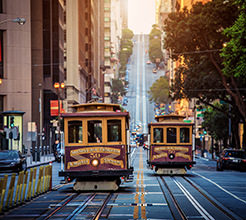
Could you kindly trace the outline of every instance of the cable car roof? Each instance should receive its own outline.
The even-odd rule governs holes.
[[[121,112],[122,110],[119,104],[114,104],[102,103],[98,103],[94,102],[96,103],[89,103],[73,105],[72,107],[76,109],[76,112],[83,112],[100,111],[106,111],[117,112]]]
[[[155,117],[155,118],[157,122],[155,123],[150,123],[149,126],[152,125],[158,125],[162,124],[171,125],[191,125],[195,123],[184,121],[184,120],[186,117],[182,115],[173,114],[169,114],[167,115],[160,115]]]

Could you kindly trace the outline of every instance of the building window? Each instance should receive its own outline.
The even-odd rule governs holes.
[[[0,31],[0,78],[4,78],[4,57],[3,50],[4,46],[3,41],[3,31]]]
[[[85,59],[85,64],[87,68],[89,65],[89,59]]]
[[[85,20],[88,21],[89,17],[89,15],[87,11],[85,14]]]
[[[0,0],[0,13],[3,13],[3,4],[2,0]]]
[[[85,45],[85,51],[89,51],[89,46],[87,42]]]

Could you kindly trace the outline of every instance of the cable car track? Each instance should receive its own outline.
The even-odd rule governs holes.
[[[191,218],[195,218],[199,217],[204,219],[209,220],[221,219],[240,219],[239,217],[233,214],[223,206],[216,201],[216,200],[211,197],[204,191],[194,184],[189,178],[180,176],[173,177],[165,176],[158,176],[157,179],[160,185],[162,191],[170,209],[174,219],[178,219],[185,220]]]
[[[88,208],[92,209],[93,210],[89,212],[90,214],[94,213],[93,216],[90,216],[90,219],[97,220],[99,219],[108,203],[112,197],[113,193],[97,193],[89,194],[86,198],[81,201],[81,197],[85,196],[85,194],[79,193],[74,193],[66,198],[66,199],[57,205],[56,205],[55,209],[49,211],[48,215],[44,218],[45,220],[59,218],[59,217],[63,219],[70,220],[76,219],[77,217],[81,219],[81,216],[85,217],[88,213],[84,211]],[[93,200],[100,200],[100,202],[95,201]],[[102,199],[96,197],[103,197]]]

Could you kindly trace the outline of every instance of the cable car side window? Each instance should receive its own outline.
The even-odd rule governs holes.
[[[82,121],[68,121],[68,143],[82,143],[83,139],[82,132],[83,127],[82,126]]]
[[[163,128],[153,128],[154,142],[155,143],[163,143]]]
[[[190,135],[189,128],[180,128],[180,143],[189,143],[190,141]]]
[[[121,128],[121,120],[107,120],[107,134],[108,142],[117,142],[122,141]]]
[[[102,121],[100,120],[92,120],[90,121],[87,122],[88,140],[88,143],[102,143]]]
[[[167,127],[167,143],[176,143],[177,142],[176,139],[177,134],[177,130],[178,129],[174,128],[169,127],[168,129]]]

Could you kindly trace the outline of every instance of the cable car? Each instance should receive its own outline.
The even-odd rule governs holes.
[[[167,115],[161,115],[156,117],[157,122],[149,124],[149,148],[147,162],[150,168],[155,170],[157,174],[166,175],[185,174],[188,168],[189,169],[195,164],[194,157],[194,138],[192,134],[193,128],[193,123],[184,121],[184,116],[171,114]]]
[[[88,103],[86,104],[74,105],[75,113],[62,113],[62,117],[64,120],[64,144],[65,148],[64,169],[59,172],[59,176],[63,176],[67,179],[76,179],[73,189],[77,191],[84,190],[117,190],[121,182],[122,177],[127,178],[132,175],[133,169],[130,164],[129,127],[129,113],[122,111],[121,107],[117,104],[93,103]]]

